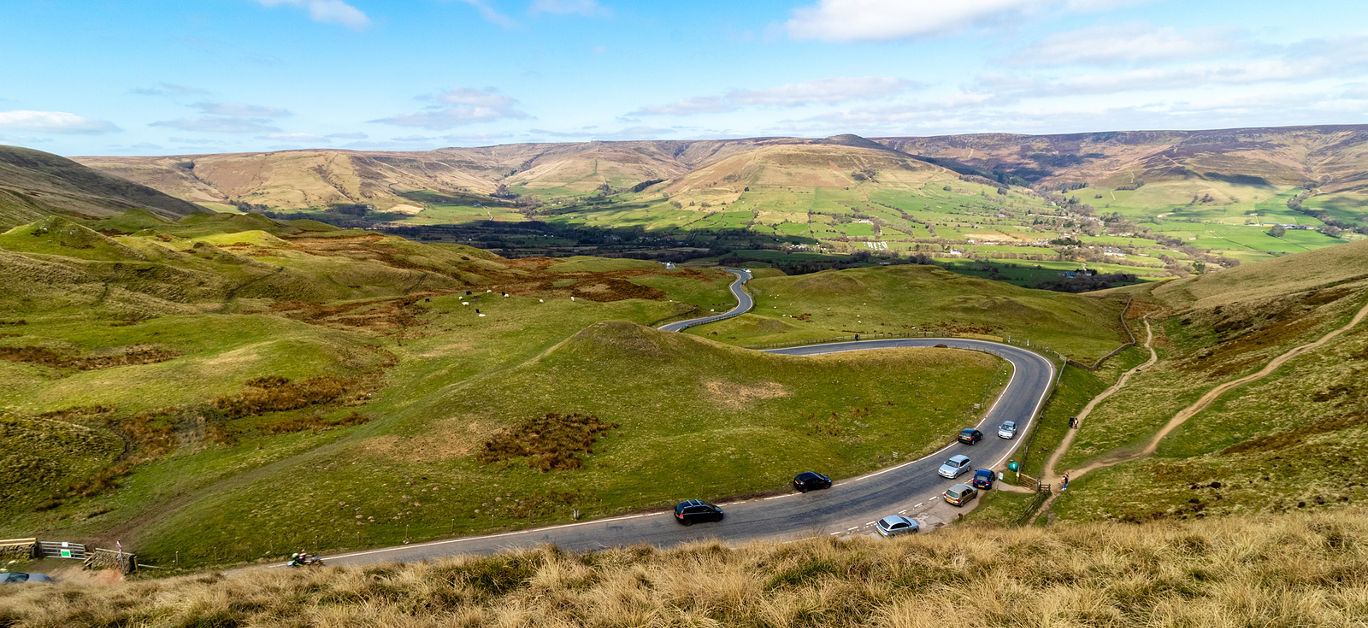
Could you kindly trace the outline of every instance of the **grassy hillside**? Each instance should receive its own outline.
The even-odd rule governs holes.
[[[150,555],[167,556],[178,550],[182,563],[211,563],[276,556],[298,543],[333,550],[571,521],[575,509],[586,519],[666,506],[688,495],[721,496],[783,490],[797,468],[817,467],[844,478],[941,447],[1005,383],[1006,373],[988,356],[950,351],[900,352],[884,356],[811,360],[756,354],[624,323],[597,323],[526,363],[460,380],[437,373],[394,383],[357,411],[377,413],[377,419],[322,453],[303,456],[275,473],[182,507],[176,515],[149,529],[139,548]],[[321,492],[330,496],[325,503],[276,497]]]
[[[537,625],[541,626],[618,625],[921,626],[944,623],[946,615],[965,626],[1035,625],[1253,625],[1346,626],[1360,624],[1368,611],[1368,556],[1361,541],[1368,533],[1368,517],[1358,510],[1330,514],[1296,515],[1140,525],[1090,524],[1045,529],[974,526],[950,528],[924,537],[896,539],[810,540],[787,544],[753,544],[734,549],[703,543],[664,551],[641,547],[573,555],[550,549],[527,550],[485,558],[470,557],[399,566],[268,571],[233,577],[202,575],[136,582],[101,583],[79,578],[51,587],[7,586],[0,593],[0,621],[17,626],[84,624],[119,625],[247,625],[294,622],[321,625],[375,624],[425,626]]]
[[[1368,351],[1368,329],[1359,324],[1323,347],[1303,353],[1266,377],[1230,391],[1160,442],[1156,456],[1094,472],[1079,480],[1052,508],[1059,517],[1142,519],[1337,507],[1363,503],[1368,492],[1355,478],[1362,474],[1368,435],[1364,421],[1363,363]],[[1357,243],[1206,276],[1132,289],[1152,312],[1162,361],[1134,377],[1126,388],[1097,407],[1063,462],[1062,470],[1138,451],[1172,416],[1218,384],[1258,371],[1272,358],[1347,324],[1356,311],[1368,304],[1368,243]]]
[[[297,541],[319,548],[357,547],[565,520],[575,508],[587,517],[660,506],[684,494],[718,497],[781,488],[797,467],[819,466],[837,477],[854,475],[938,446],[1006,381],[999,364],[985,355],[936,350],[815,360],[766,355],[643,326],[731,306],[730,275],[716,270],[670,269],[653,262],[591,258],[508,260],[466,246],[422,244],[368,232],[338,230],[306,222],[282,223],[251,215],[193,215],[172,223],[142,211],[85,224],[53,217],[0,234],[0,368],[4,447],[16,469],[31,469],[42,482],[6,476],[7,498],[0,505],[0,535],[59,534],[67,538],[118,539],[158,560],[179,554],[183,565],[270,558]],[[682,485],[672,472],[685,442],[707,442],[718,459]],[[54,434],[43,450],[28,451],[34,433]],[[320,503],[293,496],[325,493],[340,497]],[[1065,313],[1081,324],[1095,312]],[[529,434],[561,434],[545,443]],[[886,282],[904,282],[892,269]]]
[[[144,209],[161,216],[173,218],[204,211],[204,209],[151,188],[103,173],[59,156],[20,147],[0,146],[0,228],[6,228],[55,214],[71,217],[101,217],[119,214],[130,209]]]
[[[1000,282],[968,277],[930,266],[894,266],[836,271],[797,276],[773,276],[757,278],[748,284],[756,302],[753,313],[690,331],[717,340],[746,345],[850,337],[854,334],[872,335],[965,334],[994,338],[1010,337],[1055,349],[1075,359],[1090,363],[1128,340],[1118,320],[1125,298],[1102,298],[1026,289]]]

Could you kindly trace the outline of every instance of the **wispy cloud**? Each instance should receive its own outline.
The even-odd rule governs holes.
[[[289,111],[281,108],[245,104],[240,103],[200,102],[190,105],[206,114],[237,118],[273,118],[291,115]]]
[[[149,126],[174,128],[187,131],[207,133],[240,134],[278,132],[280,128],[268,122],[255,119],[242,119],[205,116],[207,117],[168,120],[152,122]]]
[[[1368,36],[1333,39],[1313,39],[1282,46],[1269,46],[1243,54],[1238,61],[1201,61],[1193,63],[1150,64],[1120,71],[1014,73],[990,73],[979,76],[977,89],[1028,98],[1057,96],[1063,94],[1108,94],[1139,91],[1158,92],[1211,85],[1242,86],[1281,82],[1305,82],[1320,79],[1368,79]]]
[[[1119,25],[1103,25],[1052,34],[1041,41],[1013,55],[1008,61],[1014,65],[1054,66],[1076,64],[1105,65],[1163,60],[1202,58],[1235,50],[1240,45],[1233,40],[1229,29],[1199,29],[1183,33],[1170,26],[1158,27],[1144,22]]]
[[[611,11],[594,0],[533,0],[527,12],[533,15],[542,13],[563,15],[574,14],[589,17],[606,17],[611,15]]]
[[[282,131],[274,124],[273,119],[290,116],[291,112],[282,108],[227,102],[198,102],[189,106],[205,114],[198,117],[157,121],[149,126],[174,128],[189,131],[211,133],[240,134],[262,134]]]
[[[506,28],[510,28],[516,26],[517,22],[508,16],[493,8],[487,0],[456,0],[474,8],[485,21]]]
[[[997,22],[1002,23],[1024,14],[1097,11],[1138,3],[1138,0],[821,0],[815,5],[795,9],[784,27],[791,38],[798,40],[814,40],[836,42],[882,41],[940,35],[966,28]]]
[[[0,130],[66,134],[97,134],[114,132],[122,130],[111,122],[89,118],[66,112],[19,110],[12,111],[0,111]]]
[[[531,117],[519,109],[517,101],[493,88],[478,89],[461,87],[452,89],[435,97],[425,97],[421,99],[435,101],[433,104],[420,111],[374,120],[374,122],[433,130],[445,130],[467,125],[509,119],[522,119]]]
[[[274,7],[282,5],[294,6],[306,9],[311,19],[321,23],[337,24],[355,30],[363,30],[372,24],[370,18],[363,12],[342,0],[255,0],[260,4],[267,7]]]
[[[625,115],[629,116],[690,115],[733,111],[744,106],[794,107],[815,104],[827,104],[884,98],[902,93],[915,85],[912,81],[894,77],[834,77],[787,84],[766,89],[742,89],[732,90],[721,96],[705,96],[683,99],[664,105],[643,107]]]
[[[130,93],[137,95],[154,96],[181,96],[204,95],[211,93],[208,90],[176,84],[163,82],[154,86],[130,89]]]
[[[291,132],[276,132],[259,136],[259,139],[293,142],[297,144],[329,144],[341,140],[361,140],[369,138],[368,134],[357,132],[350,132],[323,134]]]
[[[666,115],[683,116],[710,113],[718,113],[734,111],[739,107],[735,104],[725,101],[722,97],[714,96],[705,96],[701,97],[684,98],[669,104],[643,107],[628,113],[626,117],[643,116],[662,116]]]

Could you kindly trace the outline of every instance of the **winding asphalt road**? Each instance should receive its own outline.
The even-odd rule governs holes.
[[[388,561],[418,561],[461,554],[487,554],[512,548],[551,544],[572,552],[638,544],[666,547],[693,541],[713,539],[734,543],[868,532],[876,519],[899,512],[921,520],[931,509],[943,506],[940,495],[951,483],[968,481],[970,473],[954,481],[939,477],[935,470],[951,455],[962,453],[972,458],[974,468],[999,468],[1021,443],[1021,437],[1006,441],[996,436],[996,426],[1006,420],[1016,420],[1021,434],[1027,433],[1046,397],[1055,376],[1055,365],[1041,355],[1018,347],[974,339],[930,338],[870,340],[774,349],[771,353],[798,356],[867,350],[940,346],[987,352],[1002,357],[1012,365],[1013,373],[1002,393],[978,425],[986,437],[975,446],[953,443],[927,456],[861,476],[836,482],[831,489],[806,493],[787,493],[759,499],[719,503],[726,515],[724,521],[686,527],[676,524],[671,511],[637,514],[536,529],[367,550],[325,557],[329,565],[352,565]],[[739,307],[725,314],[669,324],[661,329],[676,330],[741,314],[751,307],[751,298],[740,287],[750,277],[747,271],[733,271],[739,278],[732,286]],[[785,486],[790,477],[774,478],[775,486]]]
[[[753,298],[743,289],[743,284],[752,278],[750,271],[742,269],[738,270],[729,269],[726,271],[737,275],[737,279],[730,284],[730,290],[737,301],[737,305],[730,310],[721,314],[675,322],[661,326],[659,330],[679,332],[691,327],[715,322],[734,317],[749,311],[753,306]]]

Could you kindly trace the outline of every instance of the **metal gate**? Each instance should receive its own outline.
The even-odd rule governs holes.
[[[87,549],[84,544],[61,541],[41,541],[39,544],[39,556],[45,558],[50,557],[63,558],[67,558],[79,560],[85,560],[87,556]]]

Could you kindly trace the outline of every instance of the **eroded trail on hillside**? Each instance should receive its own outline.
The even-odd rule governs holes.
[[[1157,353],[1152,345],[1153,331],[1147,318],[1144,322],[1146,329],[1146,338],[1143,345],[1149,352],[1149,360],[1127,371],[1111,386],[1089,401],[1077,416],[1078,428],[1069,430],[1060,444],[1046,462],[1042,475],[1047,478],[1057,477],[1055,466],[1071,446],[1084,422],[1096,406],[1123,388],[1131,377],[1136,373],[1152,366],[1157,360]]]
[[[1324,346],[1335,338],[1363,322],[1368,316],[1368,303],[1361,307],[1347,324],[1328,333],[1316,340],[1296,347],[1272,359],[1259,371],[1214,387],[1189,406],[1178,412],[1155,434],[1141,451],[1099,460],[1068,472],[1071,481],[1095,470],[1142,459],[1154,455],[1162,440],[1192,417],[1209,407],[1226,392],[1252,382],[1263,379],[1291,360],[1307,352]],[[1046,464],[1046,477],[1060,478],[1054,474],[1054,465],[1073,441],[1074,434],[1070,433]],[[1031,520],[1032,523],[1048,510],[1053,502],[1061,493],[1055,493],[1048,498]],[[1117,386],[1113,386],[1093,400],[1084,410],[1089,411],[1101,400],[1112,393]],[[1150,347],[1152,359],[1141,367],[1154,363],[1154,349]],[[1117,384],[1121,384],[1130,376],[1129,371]],[[1146,347],[1150,344],[1151,337],[1147,336]],[[1150,330],[1146,320],[1147,334]]]

